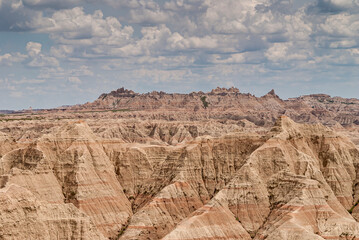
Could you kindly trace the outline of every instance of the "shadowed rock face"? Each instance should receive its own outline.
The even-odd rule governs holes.
[[[359,239],[359,208],[356,204],[359,199],[358,177],[359,153],[357,146],[346,137],[321,124],[299,124],[287,117],[280,117],[268,128],[260,127],[245,119],[238,120],[172,121],[101,118],[88,118],[84,112],[85,121],[47,119],[25,122],[0,123],[0,129],[10,129],[0,135],[0,239],[210,239]],[[235,89],[217,89],[206,95],[210,98],[242,95]],[[282,102],[273,91],[256,101],[270,101],[273,107]],[[102,98],[119,97],[135,94],[135,98],[144,97],[123,89]],[[316,95],[309,98],[327,99],[328,96]],[[165,98],[166,93],[150,93]],[[203,95],[194,93],[193,97]]]

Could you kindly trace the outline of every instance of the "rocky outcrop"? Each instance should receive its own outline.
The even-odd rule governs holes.
[[[106,239],[96,228],[91,219],[72,204],[50,204],[40,201],[28,190],[13,184],[9,184],[5,187],[0,189],[0,238],[3,239],[87,239]]]
[[[102,146],[86,123],[80,122],[72,122],[61,127],[52,134],[46,135],[39,139],[38,147],[43,152],[51,166],[62,188],[63,193],[65,197],[65,202],[72,203],[91,218],[97,227],[105,236],[112,237],[116,235],[118,230],[126,224],[128,219],[132,214],[131,206],[129,201],[123,192],[122,186],[117,180],[114,167],[111,163]]]
[[[14,139],[10,137],[6,134],[2,132],[0,132],[0,157],[1,157],[8,152],[16,148],[16,144],[15,139]]]

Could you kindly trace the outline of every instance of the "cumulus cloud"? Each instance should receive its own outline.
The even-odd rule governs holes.
[[[27,56],[23,54],[16,52],[18,53],[7,53],[3,55],[0,55],[0,65],[12,66],[15,63],[19,63],[24,61],[27,57]]]
[[[51,55],[57,58],[65,58],[71,56],[74,51],[74,47],[70,45],[60,45],[56,46],[52,46],[50,50]]]
[[[26,46],[26,50],[28,51],[29,56],[34,57],[40,54],[41,52],[42,44],[34,42],[28,42]]]
[[[346,13],[339,13],[341,14],[331,15],[326,18],[325,22],[319,25],[319,29],[323,31],[327,36],[340,37],[355,37],[359,35],[359,15],[354,15]]]
[[[52,24],[45,27],[39,26],[36,32],[49,33],[51,38],[59,45],[51,49],[51,53],[55,56],[64,58],[72,55],[73,52],[77,52],[77,56],[83,57],[98,56],[106,53],[106,49],[110,49],[116,47],[120,47],[130,43],[132,39],[132,35],[134,31],[131,26],[124,26],[114,17],[104,17],[104,16],[101,10],[97,10],[92,14],[85,14],[83,7],[74,7],[76,8],[57,11],[50,17],[45,19]]]
[[[136,23],[141,23],[146,25],[151,24],[159,24],[168,22],[173,15],[173,13],[169,11],[164,11],[156,2],[152,1],[147,1],[149,2],[143,2],[139,7],[135,8],[133,8],[129,11],[130,21]]]
[[[208,36],[200,38],[201,37],[193,37],[185,38],[180,34],[176,32],[175,33],[171,35],[168,39],[169,48],[173,50],[195,49],[203,49],[201,48],[208,49],[213,49],[217,47],[218,47],[217,41],[218,40],[209,36]]]
[[[275,62],[282,61],[290,61],[295,60],[299,61],[308,59],[308,58],[310,54],[309,50],[308,52],[304,50],[299,50],[294,47],[292,43],[275,43],[265,52],[265,56],[266,56],[268,60]]]
[[[59,63],[57,59],[53,57],[51,57],[41,53],[42,44],[35,42],[28,42],[26,46],[26,49],[30,58],[31,58],[30,63],[29,61],[28,66],[33,67],[38,67],[55,66],[59,66]]]

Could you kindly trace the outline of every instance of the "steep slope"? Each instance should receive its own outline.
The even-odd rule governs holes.
[[[31,192],[26,189],[13,184],[10,184],[5,187],[0,189],[0,239],[41,239],[45,240],[50,239],[91,239],[102,240],[106,239],[96,228],[88,216],[81,212],[73,204],[49,204],[38,200]]]
[[[34,142],[20,145],[21,147],[8,152],[0,159],[0,180],[2,188],[12,183],[25,188],[32,192],[36,198],[44,202],[62,204],[69,203],[73,204],[80,210],[87,215],[105,237],[116,237],[118,231],[127,223],[127,219],[132,215],[131,205],[117,179],[113,165],[104,151],[101,141],[94,135],[89,127],[84,122],[71,122],[54,129],[51,133],[43,136]]]
[[[359,237],[359,225],[347,211],[356,200],[357,191],[355,187],[357,182],[356,172],[359,159],[356,147],[345,138],[320,125],[300,125],[285,117],[281,117],[271,132],[273,137],[252,153],[246,162],[237,173],[230,183],[224,188],[205,206],[209,210],[214,205],[224,206],[231,211],[248,233],[256,239],[339,239],[348,236],[355,238]],[[189,226],[186,231],[186,236],[196,236],[199,227],[202,223],[193,219],[198,219],[198,215],[210,214],[207,211],[199,210],[179,224],[178,229],[173,230],[165,239],[181,239],[183,232],[182,226],[188,226],[187,221],[196,223]],[[214,239],[220,236],[215,229],[221,222],[211,225],[204,229],[208,235],[198,239]]]
[[[200,138],[186,144],[169,148],[167,157],[157,164],[153,171],[145,175],[150,176],[141,183],[142,191],[151,193],[154,197],[149,199],[148,203],[138,210],[131,219],[128,227],[121,239],[158,239],[163,237],[181,221],[194,211],[201,207],[213,197],[213,195],[226,185],[239,167],[240,168],[247,156],[262,144],[266,140],[257,135],[232,134],[221,138]],[[149,150],[141,156],[146,158],[151,159]],[[160,188],[155,186],[161,184]]]
[[[101,144],[86,123],[82,122],[72,122],[57,129],[51,134],[43,136],[38,143],[38,147],[44,154],[52,167],[55,174],[61,186],[66,202],[72,203],[90,217],[101,232],[108,237],[112,237],[116,235],[118,230],[126,224],[127,220],[132,214],[131,206],[123,191],[122,187],[117,180],[114,168],[103,149]]]

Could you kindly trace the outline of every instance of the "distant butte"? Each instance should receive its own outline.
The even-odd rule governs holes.
[[[81,105],[77,105],[65,109],[73,111],[90,111],[118,110],[139,111],[146,115],[145,112],[151,111],[154,119],[160,119],[167,118],[163,115],[171,114],[171,118],[175,120],[186,120],[216,119],[246,119],[257,125],[264,126],[270,126],[280,115],[286,115],[298,122],[309,123],[320,122],[331,127],[337,124],[344,126],[359,125],[359,99],[347,99],[339,97],[334,97],[324,94],[316,94],[306,95],[286,100],[282,100],[273,89],[260,98],[248,93],[241,93],[239,89],[234,87],[228,88],[222,88],[218,87],[209,92],[205,93],[201,91],[187,94],[169,93],[153,91],[153,92],[140,94],[123,87],[109,93],[103,94],[94,102]],[[209,104],[204,105],[204,101]]]

